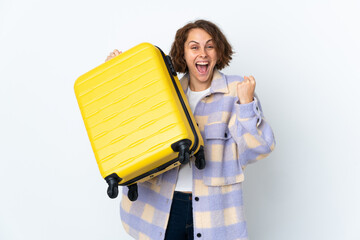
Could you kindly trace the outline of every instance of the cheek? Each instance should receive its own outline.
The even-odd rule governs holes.
[[[213,61],[214,59],[215,64],[216,64],[218,60],[217,54],[215,51],[212,57]]]
[[[188,64],[190,64],[193,60],[193,58],[190,54],[186,53],[184,55],[185,62]]]

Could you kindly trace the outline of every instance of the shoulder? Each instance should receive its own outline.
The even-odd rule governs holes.
[[[226,79],[228,84],[231,84],[235,82],[238,83],[243,81],[245,79],[242,76],[238,75],[228,75],[221,73]]]
[[[237,96],[237,87],[238,83],[242,82],[245,79],[241,76],[237,75],[228,75],[221,73],[222,74],[224,79],[226,79],[226,83],[229,91],[228,95],[235,96],[233,97]]]

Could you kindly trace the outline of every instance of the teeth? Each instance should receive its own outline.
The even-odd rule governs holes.
[[[198,65],[208,65],[208,62],[197,62]]]

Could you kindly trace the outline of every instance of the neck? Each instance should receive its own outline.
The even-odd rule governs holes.
[[[194,82],[190,80],[189,81],[189,87],[191,90],[192,91],[198,92],[199,91],[203,91],[209,88],[211,84],[211,82],[199,83]]]
[[[193,91],[197,92],[198,91],[203,91],[207,89],[211,86],[212,78],[213,80],[214,70],[208,80],[204,82],[200,81],[195,81],[197,80],[192,79],[191,75],[189,73],[189,88]]]

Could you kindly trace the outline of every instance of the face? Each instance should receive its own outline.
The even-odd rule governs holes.
[[[217,62],[217,55],[214,42],[209,34],[204,30],[199,28],[195,28],[190,30],[186,41],[184,47],[184,57],[187,65],[190,78],[190,89],[197,91],[204,90],[210,86],[215,66]]]

